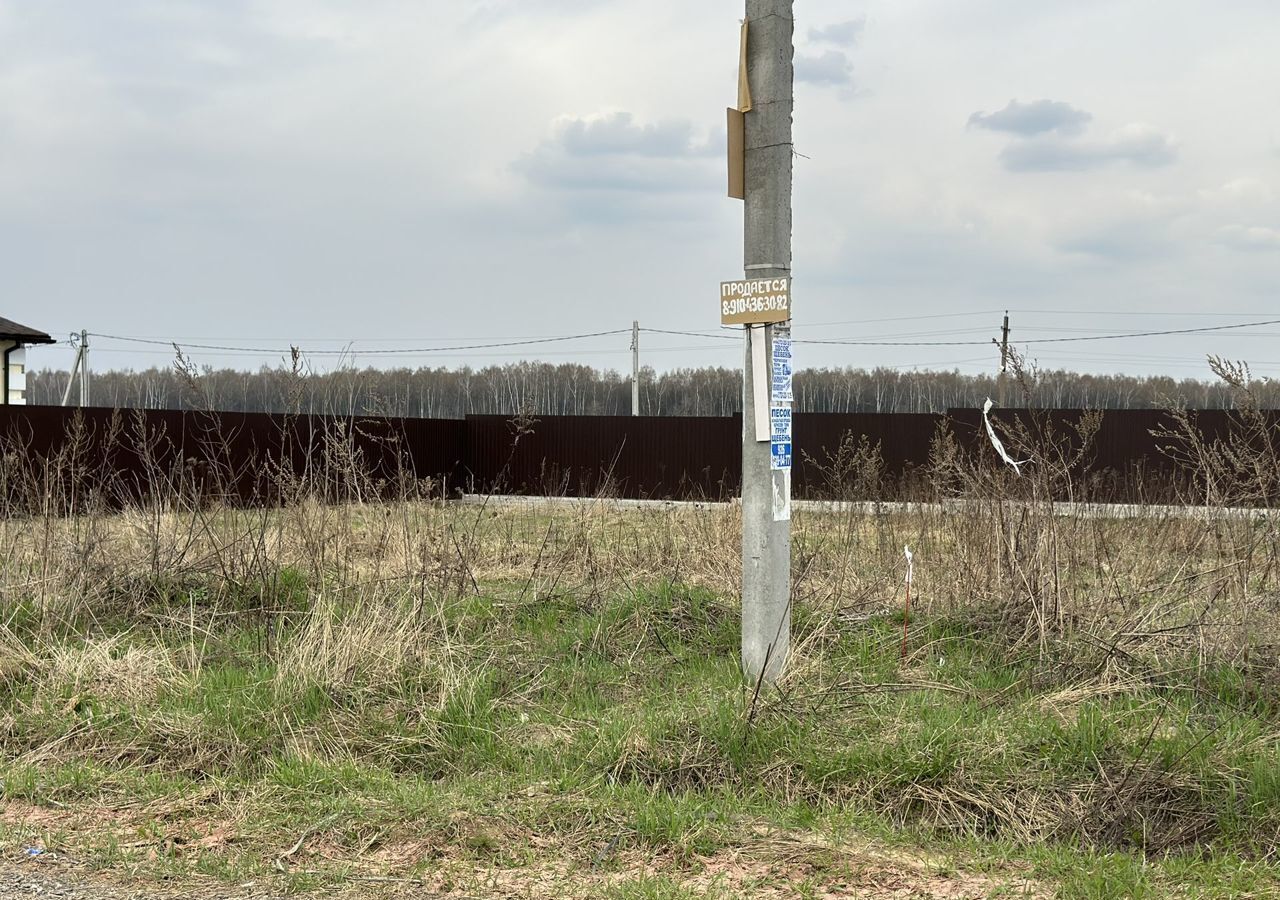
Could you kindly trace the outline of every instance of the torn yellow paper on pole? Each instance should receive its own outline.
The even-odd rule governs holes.
[[[745,199],[745,122],[743,112],[733,108],[727,108],[727,151],[728,185],[727,193],[730,198]]]
[[[728,178],[727,193],[730,198],[745,199],[745,125],[744,114],[751,110],[752,104],[747,68],[748,19],[742,19],[740,30],[740,57],[739,62],[737,107],[727,109],[727,160]]]

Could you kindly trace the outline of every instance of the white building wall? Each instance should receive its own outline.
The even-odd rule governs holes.
[[[4,401],[11,405],[26,405],[26,359],[25,348],[10,341],[0,341],[0,358],[2,358],[3,351],[16,346],[8,355],[8,394]]]
[[[20,347],[9,354],[9,377],[8,384],[10,405],[25,405],[27,380],[26,371],[26,352],[25,347]]]

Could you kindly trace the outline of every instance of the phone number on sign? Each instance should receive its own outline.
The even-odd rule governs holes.
[[[722,301],[722,315],[728,316],[751,312],[789,311],[789,299],[784,296],[761,296],[759,297],[726,299]]]

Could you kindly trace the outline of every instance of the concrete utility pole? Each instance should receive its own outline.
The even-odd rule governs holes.
[[[76,346],[77,352],[71,369],[69,373],[68,381],[62,397],[61,405],[64,407],[68,406],[72,392],[77,380],[77,376],[81,371],[85,354],[84,336],[86,332],[82,331],[77,342],[77,335],[72,334],[69,341]],[[81,374],[81,389],[83,392],[83,378]],[[80,406],[84,405],[82,392]]]
[[[742,666],[749,680],[771,682],[783,671],[790,649],[790,471],[772,470],[770,441],[758,439],[756,405],[762,398],[768,403],[774,325],[746,327],[743,406],[742,511]],[[747,73],[752,109],[745,114],[745,278],[790,278],[792,221],[793,0],[747,0]],[[775,512],[775,500],[786,500],[787,518],[783,521]],[[758,378],[766,379],[763,392],[755,385]]]
[[[89,347],[88,334],[86,330],[81,330],[81,367],[80,371],[81,383],[80,405],[84,407],[89,405],[89,389],[90,385],[89,368]]]
[[[1008,357],[1009,317],[1007,309],[1004,315],[1001,333],[1000,349],[1001,355],[1000,372],[998,378],[998,401],[1003,408],[1006,402],[1006,389]]]
[[[640,416],[639,379],[639,326],[638,321],[633,321],[631,351],[632,349],[632,381],[631,385],[632,401],[632,416]]]

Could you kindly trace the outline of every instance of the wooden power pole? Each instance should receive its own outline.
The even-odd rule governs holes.
[[[788,396],[779,404],[777,390],[771,391],[776,340],[783,340],[789,352],[789,330],[774,324],[746,326],[745,337],[742,479],[742,664],[745,675],[754,682],[775,680],[786,665],[790,641],[790,358],[785,359]],[[746,279],[770,279],[790,285],[792,249],[793,0],[746,0],[746,79],[749,90],[749,111],[744,114],[744,266]],[[761,438],[761,403],[767,406],[770,421],[785,411],[786,436],[784,469],[775,458],[778,443],[771,423]]]

